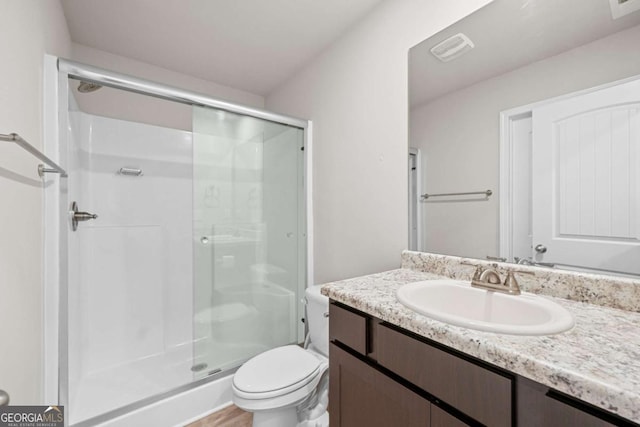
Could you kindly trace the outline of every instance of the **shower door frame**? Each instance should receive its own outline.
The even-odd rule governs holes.
[[[110,87],[190,105],[208,107],[282,124],[303,130],[303,204],[305,223],[304,253],[299,255],[299,262],[305,264],[304,287],[313,284],[312,136],[312,121],[291,117],[216,99],[206,95],[49,55],[45,55],[43,115],[44,121],[44,150],[47,155],[66,166],[67,127],[69,122],[68,103],[69,79],[82,80]],[[68,405],[68,330],[67,326],[68,302],[67,242],[68,218],[63,214],[68,203],[68,186],[66,178],[45,176],[44,206],[45,212],[43,222],[44,230],[43,321],[43,402]],[[176,394],[189,390],[231,374],[233,369],[188,384],[171,391],[139,401],[98,416],[92,420],[103,417],[107,420]],[[299,338],[304,331],[304,326],[300,324],[296,327]]]

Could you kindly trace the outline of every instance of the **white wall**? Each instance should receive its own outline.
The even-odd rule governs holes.
[[[36,173],[37,159],[12,144],[0,142],[0,239],[0,333],[0,388],[10,393],[12,404],[38,404],[42,397],[42,305],[56,302],[42,301],[42,183]],[[38,148],[42,149],[42,110],[43,62],[45,53],[68,56],[70,51],[70,41],[63,12],[58,1],[22,0],[0,0],[0,12],[3,18],[0,28],[0,58],[4,58],[0,71],[0,133],[16,132]]]
[[[499,170],[499,113],[504,110],[640,74],[640,25],[610,36],[446,95],[412,110],[410,116],[411,145],[421,149],[423,157],[423,188],[425,192],[448,192],[492,189],[494,194],[489,201],[457,203],[423,203],[423,227],[425,239],[422,246],[426,251],[454,255],[483,258],[487,255],[498,256]]]
[[[469,0],[462,2],[439,0],[384,1],[348,33],[266,99],[266,109],[310,119],[314,122],[314,156],[315,282],[319,283],[399,267],[400,251],[407,247],[407,203],[408,51],[410,47],[427,38],[486,3],[490,0]]]

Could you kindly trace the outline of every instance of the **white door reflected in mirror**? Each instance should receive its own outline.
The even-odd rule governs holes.
[[[535,260],[595,269],[640,274],[640,218],[640,79],[621,84],[552,102],[533,109],[533,214],[532,219],[533,241],[545,247],[546,251],[534,251]]]

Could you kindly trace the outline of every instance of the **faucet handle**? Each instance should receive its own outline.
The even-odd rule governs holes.
[[[509,270],[506,277],[504,282],[504,286],[507,288],[509,293],[513,295],[520,295],[521,291],[518,283],[514,275],[514,271],[510,270]]]
[[[520,287],[515,276],[515,273],[524,274],[535,275],[535,273],[529,271],[515,270],[509,269],[504,282],[504,286],[508,288],[510,294],[517,295],[521,294]]]
[[[483,274],[485,270],[484,269],[481,265],[477,265],[479,266],[476,266],[476,269],[472,278],[472,282],[474,280],[480,280],[482,275]]]
[[[483,266],[468,262],[464,261],[461,262],[462,265],[466,265],[476,267],[476,269],[472,278],[472,281],[480,280],[480,278],[484,270]]]

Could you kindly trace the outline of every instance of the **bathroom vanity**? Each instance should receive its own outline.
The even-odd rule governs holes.
[[[327,284],[322,292],[330,297],[330,413],[332,426],[455,426],[476,425],[499,426],[637,426],[640,421],[640,313],[557,298],[552,298],[573,314],[576,321],[574,328],[562,334],[543,336],[518,336],[489,333],[454,326],[425,317],[406,308],[396,301],[395,292],[402,284],[431,279],[441,279],[443,275],[405,268],[383,273]],[[407,258],[418,255],[403,254],[403,266],[408,266]]]

